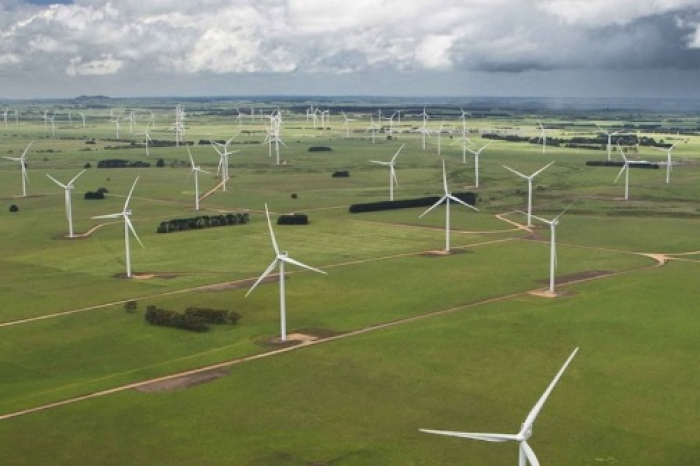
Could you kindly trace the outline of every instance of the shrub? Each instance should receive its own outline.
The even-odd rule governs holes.
[[[343,171],[335,171],[332,175],[332,177],[336,178],[337,177],[348,177],[350,176],[349,171],[345,170],[341,170]]]
[[[15,213],[19,211],[19,207],[17,206],[18,205],[12,204],[9,209],[9,212],[14,213]]]
[[[158,308],[152,304],[146,307],[145,317],[146,322],[153,325],[177,328],[197,332],[205,332],[209,330],[208,324],[214,324],[216,325],[227,324],[236,325],[242,316],[234,311],[220,310],[205,308],[188,307],[184,313]]]
[[[87,200],[97,200],[104,199],[105,197],[103,192],[99,191],[96,192],[88,191],[84,194],[84,199]]]
[[[85,162],[84,169],[90,169],[91,167],[91,165],[88,161],[86,164]]]
[[[277,221],[278,225],[308,225],[308,216],[305,214],[298,214],[294,213],[292,214],[284,214],[279,217]]]
[[[332,149],[331,147],[323,146],[312,146],[308,148],[308,152],[315,152],[332,151]]]
[[[163,167],[165,166],[165,162],[164,159],[160,158],[159,158],[156,163],[156,167]]]

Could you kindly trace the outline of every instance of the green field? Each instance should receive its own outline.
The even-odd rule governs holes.
[[[518,446],[420,434],[418,428],[513,433],[573,348],[581,348],[538,418],[530,444],[544,465],[692,465],[700,463],[697,336],[700,328],[694,305],[700,294],[695,287],[699,262],[700,135],[664,133],[671,115],[618,115],[611,121],[593,113],[578,125],[564,112],[543,117],[552,142],[602,127],[655,123],[658,132],[643,132],[657,141],[678,142],[670,185],[665,182],[666,169],[630,169],[630,200],[623,201],[624,183],[613,183],[620,167],[587,167],[585,161],[606,159],[606,151],[552,146],[497,140],[481,154],[479,188],[475,190],[473,156],[462,162],[461,123],[448,107],[432,109],[448,118],[439,156],[434,133],[423,152],[419,118],[407,116],[390,139],[381,131],[373,145],[360,109],[347,139],[338,109],[327,129],[314,129],[302,113],[284,110],[282,166],[268,156],[264,124],[217,114],[218,103],[193,105],[188,112],[186,139],[197,164],[212,174],[199,175],[202,211],[196,213],[187,150],[182,147],[150,147],[146,158],[142,138],[123,124],[117,141],[108,109],[86,109],[87,128],[65,122],[45,130],[40,107],[27,105],[19,124],[0,128],[0,154],[16,158],[33,139],[27,158],[28,197],[21,197],[20,164],[3,159],[0,164],[0,220],[4,228],[0,263],[0,450],[11,464],[374,465],[515,464]],[[452,255],[436,254],[445,246],[444,207],[420,218],[422,207],[351,215],[349,204],[388,200],[388,170],[369,161],[390,159],[405,144],[396,164],[395,199],[442,195],[442,159],[451,191],[477,193],[479,212],[452,204]],[[244,295],[274,257],[264,213],[266,203],[274,219],[283,212],[306,213],[308,226],[273,226],[281,248],[298,260],[329,273],[325,276],[294,268],[287,269],[287,331],[318,337],[313,345],[281,345],[273,339],[279,335],[279,294],[276,279]],[[143,320],[147,305],[180,311],[189,306],[234,310],[243,316],[236,326],[219,326],[204,334],[151,326]],[[549,227],[538,222],[526,232],[527,184],[501,165],[530,174],[552,161],[554,165],[534,179],[533,213],[550,219],[569,206],[557,229],[557,298],[548,298],[529,293],[547,289],[549,274]],[[467,123],[475,148],[492,140],[484,135],[500,128],[536,139],[536,116],[514,112],[511,117],[475,117]],[[248,211],[249,224],[157,235],[157,225],[170,219]],[[142,392],[128,387],[151,379],[221,364],[215,380],[178,389]],[[131,218],[144,247],[131,240],[131,259],[136,278],[124,279],[124,225],[91,218],[120,211],[137,175]],[[227,191],[216,189],[218,156],[206,142],[239,134],[233,142]],[[89,163],[91,167],[78,180],[72,197],[76,239],[68,239],[63,192],[45,174],[67,182]],[[156,141],[173,141],[171,107],[162,106],[150,134]],[[148,168],[97,169],[98,161],[113,158],[151,162]],[[666,154],[644,146],[627,146],[629,158],[662,162]],[[84,192],[107,188],[105,200],[83,200]],[[146,127],[144,109],[134,128],[137,134]],[[124,312],[125,301],[136,300],[136,312]],[[350,178],[332,178],[335,170],[349,170]],[[309,152],[310,146],[328,146],[333,151]],[[700,119],[687,117],[687,125],[695,129]]]

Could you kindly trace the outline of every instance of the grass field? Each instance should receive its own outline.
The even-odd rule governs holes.
[[[86,111],[88,128],[58,123],[55,136],[45,130],[38,111],[26,108],[27,119],[0,131],[0,153],[17,158],[32,139],[28,154],[29,196],[22,199],[19,163],[3,160],[0,166],[0,193],[4,251],[0,260],[0,297],[4,303],[0,324],[0,450],[13,464],[372,465],[515,464],[517,446],[424,435],[418,428],[513,433],[573,348],[581,348],[539,417],[530,443],[543,464],[579,465],[630,464],[694,465],[700,462],[697,334],[700,324],[696,317],[700,172],[698,135],[648,135],[660,139],[679,138],[670,185],[665,183],[665,170],[630,170],[630,200],[622,201],[624,185],[612,183],[620,168],[587,168],[585,161],[605,159],[605,151],[571,149],[498,141],[482,153],[479,188],[475,190],[473,157],[462,163],[460,123],[447,124],[439,157],[434,134],[424,153],[417,119],[406,118],[391,141],[379,134],[375,145],[359,120],[346,140],[340,117],[326,130],[313,130],[301,115],[286,114],[280,167],[268,155],[263,122],[245,122],[234,144],[226,193],[218,189],[202,201],[201,215],[248,211],[250,224],[157,235],[159,222],[196,215],[186,149],[151,147],[149,156],[124,124],[118,142],[107,111]],[[297,212],[309,214],[309,226],[274,226],[278,242],[293,258],[328,272],[327,277],[291,268],[287,285],[288,331],[319,336],[313,345],[282,346],[272,342],[279,333],[278,283],[265,283],[245,298],[250,285],[274,257],[264,213],[265,203],[274,214]],[[350,215],[349,204],[388,200],[388,170],[369,161],[390,159],[403,143],[397,166],[396,199],[442,195],[441,159],[445,158],[451,191],[475,191],[479,212],[452,205],[452,255],[438,255],[445,242],[443,207],[419,219],[423,208]],[[240,130],[235,119],[195,109],[189,118],[186,138],[198,165],[213,174],[200,176],[200,192],[215,189],[218,154],[200,140],[227,139]],[[146,325],[143,316],[147,304],[179,311],[191,305],[238,311],[241,323],[198,334]],[[552,161],[556,163],[534,179],[534,213],[551,219],[568,206],[557,230],[558,298],[542,298],[528,292],[547,288],[549,269],[549,228],[540,224],[524,230],[527,183],[503,168],[502,164],[530,174]],[[120,222],[102,224],[91,217],[120,211],[136,175],[140,177],[130,204],[133,223],[145,248],[132,241],[132,267],[140,279],[124,279],[124,229]],[[130,384],[222,363],[217,379],[178,390],[137,391]],[[537,137],[531,116],[510,120],[474,119],[469,136],[478,147],[489,141],[479,137],[496,126],[516,128],[519,134]],[[66,182],[88,163],[92,166],[76,183],[73,200],[75,230],[85,238],[68,239],[62,192],[44,173]],[[99,159],[164,160],[164,168],[95,169]],[[150,137],[170,141],[164,110]],[[663,161],[666,154],[641,146],[637,159]],[[85,190],[108,189],[106,200],[84,201]],[[333,170],[349,170],[350,178],[331,178]],[[123,310],[128,299],[139,303],[135,313]],[[331,146],[332,152],[308,152],[310,146]],[[550,132],[549,137],[566,137],[564,129]]]

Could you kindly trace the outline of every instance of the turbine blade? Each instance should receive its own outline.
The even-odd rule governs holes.
[[[277,264],[278,260],[276,257],[273,261],[251,287],[246,294],[245,297],[247,297],[262,281],[263,280],[270,274]]]
[[[628,165],[626,163],[621,169],[614,181],[614,183],[616,183],[625,170],[628,169]]]
[[[390,164],[390,169],[392,178],[395,185],[396,186],[398,187],[399,185],[398,181],[394,167],[393,163],[391,166]]]
[[[445,195],[448,195],[449,193],[446,175],[445,161],[443,158],[442,162],[442,166],[443,182],[444,191]]]
[[[527,179],[529,178],[525,175],[507,166],[503,165],[502,164],[503,168],[504,168],[521,177],[525,179]]]
[[[554,221],[558,220],[566,211],[568,211],[573,204],[573,202],[567,206],[561,213],[554,218]]]
[[[123,216],[123,213],[117,213],[113,214],[109,214],[97,216],[90,217],[93,219],[114,219],[119,218]]]
[[[270,216],[267,204],[265,204],[265,209],[267,220],[268,225],[270,233],[272,244],[276,254],[278,256],[280,255],[280,251],[275,237],[270,218]]]
[[[128,216],[124,216],[125,221],[127,224],[129,229],[132,233],[135,238],[141,246],[141,247],[145,249],[145,247],[141,241],[135,230],[131,221]]]
[[[319,273],[328,275],[327,274],[327,272],[321,270],[307,265],[289,257],[285,257],[283,256],[279,258],[279,259],[285,262]]]
[[[577,347],[573,351],[540,398],[528,415],[523,425],[521,432],[525,432],[530,430],[545,402],[566,369],[576,354],[579,348]]]
[[[552,162],[546,165],[546,166],[535,172],[529,177],[532,178],[533,178],[543,171],[549,167],[553,164],[554,164],[554,161],[552,161]]]
[[[33,143],[34,141],[32,140],[25,149],[22,154],[21,159],[24,159],[29,149]]]
[[[524,441],[520,443],[520,447],[525,454],[531,466],[540,466],[540,464],[534,452],[527,442],[525,441]]]
[[[190,161],[191,161],[191,165],[192,169],[194,169],[196,168],[195,165],[191,152],[189,146],[187,146],[187,149]]]
[[[454,437],[474,439],[477,440],[493,442],[499,442],[514,441],[518,440],[518,436],[511,434],[500,434],[478,433],[468,433],[464,432],[448,431],[424,429],[419,429],[421,432]]]
[[[85,173],[86,170],[84,169],[73,178],[71,179],[67,185],[68,186],[72,186],[75,181],[84,173]]]
[[[65,185],[60,182],[50,175],[48,174],[45,175],[50,179],[56,184],[63,188],[63,189],[67,189],[67,185]]]
[[[394,155],[391,160],[391,162],[394,162],[403,148],[404,148],[405,144],[402,144],[401,146]]]
[[[137,176],[133,184],[128,196],[124,205],[124,211],[126,211],[135,187],[139,179],[139,176]]]
[[[449,195],[446,195],[440,198],[440,199],[420,215],[419,218],[421,218],[425,215],[427,214],[438,206],[442,204],[443,200],[444,202],[448,196]]]
[[[480,210],[474,206],[471,205],[455,196],[451,195],[453,194],[449,194],[445,197],[448,197],[453,201],[463,205],[476,211]]]

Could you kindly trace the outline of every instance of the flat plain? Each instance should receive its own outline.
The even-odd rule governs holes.
[[[0,218],[3,234],[0,279],[0,451],[12,464],[345,465],[515,464],[517,447],[426,435],[418,428],[514,433],[573,347],[581,348],[538,418],[530,443],[543,464],[579,465],[636,464],[692,465],[700,462],[697,319],[700,209],[700,118],[693,115],[587,114],[583,124],[562,111],[545,115],[475,116],[465,122],[473,148],[494,141],[481,155],[479,188],[474,188],[474,158],[463,154],[459,108],[435,107],[429,125],[435,131],[446,118],[439,156],[435,133],[422,151],[421,120],[409,112],[388,139],[385,126],[373,144],[359,109],[347,139],[339,108],[325,129],[315,129],[302,111],[283,108],[281,166],[268,154],[265,121],[247,121],[216,111],[224,104],[188,104],[186,140],[196,163],[211,173],[199,176],[203,210],[195,212],[188,151],[183,147],[150,147],[147,158],[141,133],[146,126],[146,111],[138,112],[133,135],[124,122],[118,139],[108,109],[85,108],[87,128],[56,118],[55,134],[42,121],[43,108],[27,104],[17,125],[0,126],[0,154],[17,158],[27,145],[28,197],[22,198],[19,164],[8,160],[0,162]],[[624,179],[613,182],[621,167],[588,167],[586,161],[606,159],[606,150],[565,147],[565,140],[579,134],[598,135],[595,122],[606,128],[625,126],[660,143],[676,143],[670,184],[665,183],[665,169],[630,169],[630,200],[623,200]],[[274,257],[264,213],[266,203],[273,214],[306,213],[311,223],[304,226],[274,226],[279,246],[298,260],[328,272],[327,276],[289,268],[287,287],[288,331],[316,338],[311,343],[279,345],[278,281],[266,282],[246,298],[249,287]],[[350,204],[388,200],[389,171],[369,160],[389,160],[403,143],[397,162],[396,199],[443,195],[442,159],[451,191],[477,193],[477,212],[452,204],[452,254],[439,254],[445,240],[443,206],[419,219],[420,208],[357,214],[347,212]],[[220,326],[202,334],[147,325],[143,315],[148,304],[178,311],[190,306],[235,310],[243,317],[236,326]],[[554,164],[534,180],[533,213],[549,219],[566,209],[557,230],[557,298],[541,297],[549,276],[549,228],[539,222],[525,228],[527,185],[502,165],[530,174],[554,160]],[[159,234],[158,224],[171,219],[238,212],[250,214],[248,224]],[[91,218],[120,211],[136,175],[139,179],[130,203],[133,224],[145,248],[131,240],[131,255],[135,278],[124,279],[124,231],[122,223]],[[66,182],[89,164],[72,195],[76,239],[68,239],[63,193],[45,174]],[[233,137],[228,188],[222,192],[216,174],[219,157],[207,141]],[[543,117],[552,146],[490,139],[492,133],[537,137],[536,118]],[[171,142],[173,113],[167,102],[156,113],[151,139]],[[625,145],[629,159],[665,162],[666,155],[647,146]],[[113,158],[152,163],[148,168],[97,169],[98,161]],[[85,191],[108,190],[105,200],[83,200]],[[125,312],[126,301],[137,301],[136,312]],[[349,178],[331,177],[337,170],[348,170]],[[673,133],[680,118],[687,130]],[[308,151],[318,145],[332,151]]]

